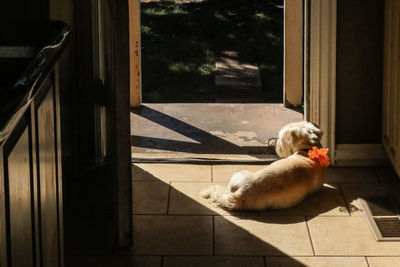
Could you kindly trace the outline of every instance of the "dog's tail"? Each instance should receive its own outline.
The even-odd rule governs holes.
[[[236,205],[236,201],[234,198],[232,193],[226,188],[220,185],[214,185],[200,191],[200,195],[203,197],[210,200],[215,206],[227,209],[228,210],[232,210],[234,209]]]

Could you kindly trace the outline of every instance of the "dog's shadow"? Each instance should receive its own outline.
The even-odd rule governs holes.
[[[280,224],[304,222],[305,219],[308,220],[321,215],[336,216],[343,216],[350,215],[350,212],[357,208],[351,204],[354,199],[346,199],[341,189],[339,184],[327,183],[317,192],[309,195],[300,203],[292,207],[284,209],[269,209],[261,211],[227,211],[233,216],[243,219],[248,219],[250,216],[252,220]],[[288,220],[289,216],[291,220]]]

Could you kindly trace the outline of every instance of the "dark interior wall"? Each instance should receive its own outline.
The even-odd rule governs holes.
[[[337,13],[337,46],[336,115],[336,144],[368,144],[381,143],[382,75],[383,37],[383,7],[384,1],[380,0],[338,0]]]
[[[3,1],[0,10],[0,20],[30,20],[43,19],[47,19],[49,14],[49,8],[47,0],[14,0],[10,1]]]

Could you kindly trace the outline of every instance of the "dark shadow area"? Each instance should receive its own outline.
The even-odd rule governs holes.
[[[204,154],[276,154],[273,146],[239,146],[235,144],[218,137],[207,132],[159,111],[152,109],[147,106],[143,106],[137,109],[133,109],[131,112],[149,120],[195,141],[195,142],[182,141],[165,138],[158,138],[143,136],[131,135],[131,146],[144,148],[159,149],[177,152],[182,152]],[[263,142],[267,143],[268,139]]]
[[[113,230],[111,215],[107,211],[108,207],[107,202],[109,191],[104,187],[104,183],[100,182],[96,188],[100,189],[87,193],[91,196],[79,198],[75,203],[74,215],[69,214],[69,218],[74,218],[74,223],[68,222],[70,229],[66,229],[66,266],[76,267],[83,266],[145,266],[150,263],[159,262],[159,266],[167,266],[156,259],[162,255],[167,259],[169,255],[180,258],[188,255],[195,258],[189,264],[194,267],[206,266],[215,260],[221,267],[240,266],[247,266],[248,262],[243,261],[243,256],[251,257],[258,266],[264,266],[264,256],[275,256],[284,257],[291,266],[305,266],[272,245],[220,216],[210,216],[198,214],[192,216],[187,214],[182,216],[170,214],[147,214],[133,215],[133,236],[134,240],[133,247],[124,251],[114,251],[112,237],[114,233],[108,231]],[[159,182],[169,187],[170,185],[139,167],[133,167],[133,177],[140,177],[141,181],[150,183]],[[291,224],[297,222],[291,218],[271,218],[250,212],[246,216],[260,217],[260,222],[282,224]],[[205,247],[200,247],[193,239],[200,238],[195,234],[209,235]],[[227,229],[231,235],[231,239],[239,251],[232,249],[230,244],[225,244],[224,234]],[[178,191],[174,193],[186,203],[195,204],[193,199]],[[192,220],[190,225],[178,225],[184,220],[197,215],[202,217],[198,220]],[[77,187],[77,195],[83,196],[87,186]],[[214,230],[204,232],[212,223]],[[305,244],[311,241],[307,238],[301,241]],[[243,220],[247,217],[235,214]],[[101,207],[105,207],[106,211],[101,211]],[[149,221],[149,226],[142,223]],[[166,220],[166,224],[158,222]],[[229,250],[224,252],[224,246]],[[286,242],[294,242],[292,239]]]
[[[78,177],[71,177],[64,182],[64,237],[65,255],[67,266],[76,266],[74,265],[68,265],[69,259],[76,255],[111,255],[112,252],[116,245],[117,227],[118,223],[117,218],[117,207],[114,202],[115,196],[115,188],[113,188],[112,173],[110,169],[106,166],[100,167],[96,171],[90,170],[85,171],[85,175]]]
[[[218,0],[206,0],[194,2],[178,3],[164,1],[158,2],[141,2],[141,22],[143,101],[149,103],[215,102],[216,92],[214,77],[215,73],[215,61],[221,56],[224,51],[233,50],[239,53],[242,61],[259,67],[263,93],[265,103],[281,103],[283,90],[283,0],[230,1]]]
[[[373,197],[365,198],[365,201],[366,200],[370,210],[371,210],[372,216],[400,216],[400,193],[396,195],[392,194],[388,194],[387,196]]]

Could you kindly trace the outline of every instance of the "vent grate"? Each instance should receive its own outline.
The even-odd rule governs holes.
[[[371,198],[365,199],[359,198],[358,200],[375,238],[378,241],[400,241],[400,206],[398,200],[395,196],[385,196],[387,197]]]
[[[376,224],[379,230],[383,237],[400,237],[400,221],[399,217],[394,217],[390,218],[386,217],[388,218],[374,218]]]

